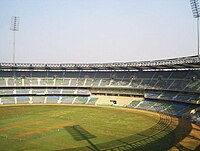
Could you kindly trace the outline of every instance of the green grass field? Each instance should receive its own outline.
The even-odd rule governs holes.
[[[45,105],[41,106],[35,105],[29,105],[27,106],[0,106],[0,150],[10,151],[11,150],[84,150],[82,151],[89,150],[126,150],[130,149],[139,150],[145,150],[148,148],[158,150],[166,150],[173,146],[176,141],[171,141],[174,136],[173,129],[170,125],[172,121],[169,116],[161,115],[154,113],[130,109],[106,107],[84,106],[72,106],[68,105],[64,106],[58,105]],[[164,145],[161,147],[160,143]]]

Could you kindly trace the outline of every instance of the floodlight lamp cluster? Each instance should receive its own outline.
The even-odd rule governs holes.
[[[12,16],[11,21],[11,26],[10,30],[13,31],[19,31],[19,16]]]
[[[190,0],[192,10],[193,14],[194,19],[195,18],[199,18],[200,16],[200,8],[199,1],[197,0]]]

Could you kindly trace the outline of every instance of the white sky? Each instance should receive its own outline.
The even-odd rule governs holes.
[[[0,62],[12,62],[12,42],[13,38],[10,30],[11,16],[20,16],[20,31],[16,33],[16,62],[61,63],[80,63],[103,62],[118,62],[146,60],[160,59],[193,55],[197,55],[196,21],[193,17],[190,5],[190,0],[0,0]]]

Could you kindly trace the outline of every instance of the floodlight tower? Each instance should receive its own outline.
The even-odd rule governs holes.
[[[13,63],[15,63],[15,32],[18,31],[19,31],[19,16],[12,16],[11,21],[11,26],[10,30],[13,31],[13,57],[12,60],[13,58]]]
[[[190,2],[193,14],[193,17],[197,19],[197,41],[198,53],[198,57],[200,57],[200,51],[199,48],[200,50],[199,45],[200,47],[199,42],[199,24],[200,10],[199,1],[197,0],[190,0]]]

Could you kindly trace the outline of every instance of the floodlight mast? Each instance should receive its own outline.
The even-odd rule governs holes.
[[[19,16],[12,16],[11,21],[11,26],[10,30],[13,31],[13,55],[12,58],[14,64],[15,62],[15,53],[16,55],[15,48],[15,32],[18,31],[19,31]]]
[[[200,10],[199,1],[197,0],[190,0],[190,2],[193,14],[193,17],[197,19],[197,43],[198,57],[200,57],[200,49],[199,46],[200,48],[199,41],[199,24]]]

